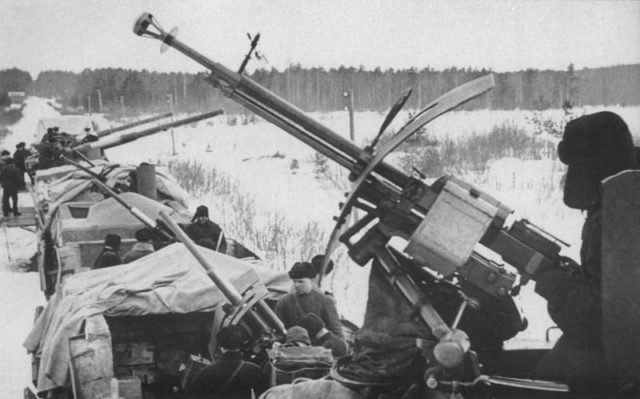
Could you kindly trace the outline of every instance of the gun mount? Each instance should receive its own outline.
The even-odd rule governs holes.
[[[454,368],[460,364],[469,347],[466,336],[456,329],[455,321],[450,327],[441,318],[415,280],[415,270],[427,269],[442,279],[464,279],[497,298],[509,296],[515,286],[517,277],[503,266],[477,253],[475,247],[480,244],[502,257],[503,261],[517,270],[523,283],[540,267],[556,267],[562,243],[524,220],[508,221],[512,209],[472,186],[452,177],[445,176],[430,186],[384,162],[385,156],[428,122],[491,89],[494,85],[493,75],[488,75],[467,83],[441,96],[419,112],[388,141],[378,148],[372,146],[361,148],[306,115],[302,111],[242,74],[237,73],[209,59],[178,40],[172,33],[165,32],[151,14],[145,13],[138,18],[133,30],[138,35],[161,40],[163,49],[172,47],[209,70],[208,82],[221,90],[224,94],[305,143],[350,171],[354,187],[343,205],[328,246],[325,261],[340,241],[348,247],[350,256],[357,264],[364,265],[374,258],[381,265],[389,281],[416,310],[417,319],[428,327],[439,342],[433,352],[438,363],[445,368]],[[347,217],[354,207],[364,211],[367,215],[352,226],[346,226]],[[388,244],[392,237],[400,237],[409,242],[403,253],[390,249]],[[399,101],[386,119],[390,120],[405,101]],[[381,133],[389,122],[385,120]]]

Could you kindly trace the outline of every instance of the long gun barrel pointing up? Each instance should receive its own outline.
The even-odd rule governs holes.
[[[268,121],[274,124],[351,171],[358,172],[361,167],[362,149],[352,142],[309,117],[301,110],[250,79],[230,70],[224,66],[211,60],[160,29],[158,34],[149,30],[150,26],[159,28],[150,14],[146,13],[139,18],[134,27],[134,33],[143,36],[151,37],[161,40],[164,46],[171,46],[211,71],[209,82],[221,89],[225,95],[243,105]],[[388,164],[383,162],[374,170],[398,186],[403,187],[408,183],[409,179],[404,173]]]
[[[96,132],[96,135],[100,138],[104,137],[111,134],[135,127],[162,119],[167,118],[172,116],[173,114],[172,112],[168,112],[162,114],[130,123],[120,126],[103,130]]]

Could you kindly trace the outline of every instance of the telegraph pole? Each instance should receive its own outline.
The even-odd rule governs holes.
[[[88,112],[90,116],[92,112],[91,105],[91,97],[90,95],[88,96],[87,96]]]
[[[175,120],[174,100],[173,93],[170,93],[166,96],[168,96],[168,102],[169,108],[172,113],[172,114],[171,118],[173,123]],[[176,155],[175,143],[174,130],[172,126],[171,131],[172,151],[172,155]]]
[[[101,89],[97,89],[98,99],[98,112],[101,113],[103,112],[103,105],[102,100]]]
[[[355,141],[354,123],[353,98],[353,90],[347,90],[343,92],[344,101],[345,99],[345,104],[349,114],[350,137],[351,141]]]

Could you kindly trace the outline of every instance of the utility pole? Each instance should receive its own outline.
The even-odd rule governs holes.
[[[87,96],[88,112],[90,116],[92,112],[91,105],[91,97],[90,95],[88,96]]]
[[[102,100],[101,89],[97,89],[98,99],[98,112],[101,113],[103,112],[103,105]]]
[[[187,86],[186,77],[186,73],[182,75],[183,85],[183,95],[185,111],[187,108]]]
[[[166,96],[168,96],[168,102],[169,108],[172,113],[172,122],[176,121],[175,120],[174,100],[173,93],[170,93]],[[171,134],[172,148],[172,155],[176,155],[175,143],[174,130],[172,126],[170,133]]]
[[[345,103],[345,107],[347,108],[349,115],[350,137],[351,141],[355,141],[354,122],[353,99],[353,90],[346,90],[343,94],[344,99]]]

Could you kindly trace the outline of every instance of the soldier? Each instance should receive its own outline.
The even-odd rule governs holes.
[[[313,282],[316,276],[316,272],[313,266],[307,262],[296,262],[289,272],[289,276],[293,282],[294,292],[289,293],[279,299],[276,305],[275,311],[278,316],[283,322],[287,328],[298,324],[300,319],[307,313],[314,313],[321,317],[327,328],[337,336],[341,338],[343,337],[342,329],[334,301],[329,297],[325,295],[315,286]]]
[[[122,259],[123,263],[128,263],[132,262],[149,254],[154,252],[153,239],[153,232],[148,228],[143,228],[136,231],[135,236],[137,241],[134,245],[131,250],[124,255]]]
[[[26,167],[25,162],[26,158],[31,155],[30,151],[25,148],[26,144],[24,142],[20,142],[20,143],[16,145],[16,150],[13,157],[15,162],[15,166],[22,171],[22,176],[21,189],[25,189],[24,174],[26,171]]]
[[[304,327],[300,326],[293,326],[288,329],[285,339],[284,347],[291,347],[295,346],[298,347],[310,346],[311,344],[310,338],[308,332]]]
[[[214,395],[207,397],[226,398],[249,398],[259,396],[266,388],[266,379],[262,374],[260,367],[253,363],[242,360],[240,349],[247,340],[246,334],[241,326],[231,325],[220,330],[216,336],[217,343],[221,350],[222,354],[213,364],[207,366],[199,373],[191,384],[187,386],[187,391],[195,393],[205,393]],[[252,391],[256,395],[252,397]]]
[[[331,350],[334,358],[342,357],[348,355],[348,346],[346,342],[329,331],[320,317],[313,313],[307,313],[299,320],[299,326],[305,329],[308,333],[311,340],[311,344],[315,346],[321,346]]]
[[[119,252],[121,243],[121,236],[114,234],[107,234],[104,243],[104,247],[101,253],[99,254],[94,263],[94,269],[118,265],[122,263]]]
[[[207,207],[203,205],[197,207],[197,209],[190,223],[183,227],[188,236],[197,244],[220,252],[225,253],[227,248],[227,244],[222,231],[218,225],[209,219],[209,212]]]
[[[3,189],[2,202],[2,208],[3,214],[6,218],[11,212],[16,216],[22,215],[18,210],[18,191],[23,181],[23,172],[14,165],[14,160],[10,158],[6,158],[4,161],[4,165],[0,170],[0,185]]]
[[[566,125],[562,141],[558,145],[559,159],[568,166],[564,188],[564,203],[571,208],[586,211],[586,220],[582,229],[581,265],[566,259],[573,267],[542,270],[535,276],[537,293],[547,300],[549,314],[564,333],[549,354],[538,365],[537,370],[540,377],[560,380],[568,383],[575,389],[588,389],[594,392],[612,382],[607,374],[603,350],[602,323],[601,264],[602,256],[602,224],[600,182],[604,179],[626,169],[636,168],[636,154],[631,135],[625,122],[616,114],[609,112],[601,112],[577,118]]]

